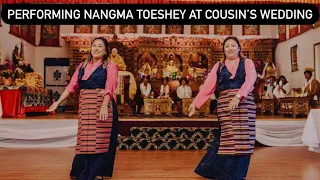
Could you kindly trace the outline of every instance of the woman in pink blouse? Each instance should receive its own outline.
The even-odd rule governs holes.
[[[196,173],[206,178],[221,180],[242,180],[246,177],[250,161],[250,157],[253,152],[255,141],[255,128],[256,106],[252,94],[257,76],[254,64],[251,60],[241,56],[241,46],[239,41],[236,37],[230,36],[225,39],[223,43],[223,50],[224,58],[220,63],[216,63],[207,78],[203,86],[189,108],[189,116],[193,115],[196,108],[200,108],[214,92],[216,89],[220,93],[218,99],[218,107],[217,107],[219,130],[217,135],[211,146],[195,170]]]
[[[75,150],[76,155],[73,161],[72,168],[70,176],[79,180],[103,179],[103,176],[112,177],[117,144],[118,124],[118,120],[117,107],[113,97],[117,85],[118,73],[117,65],[112,61],[112,57],[109,57],[108,42],[105,38],[96,38],[92,43],[90,56],[85,62],[81,63],[73,75],[69,84],[57,102],[53,103],[51,107],[46,111],[50,112],[56,110],[59,104],[65,100],[71,93],[75,93],[77,88],[80,88],[78,120],[78,129],[76,151]]]

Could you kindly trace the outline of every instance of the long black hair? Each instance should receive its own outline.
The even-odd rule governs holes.
[[[286,78],[285,78],[286,77],[282,75],[278,78],[277,83],[279,86],[280,79],[283,78],[284,78],[284,81],[283,85],[287,84],[288,82]]]

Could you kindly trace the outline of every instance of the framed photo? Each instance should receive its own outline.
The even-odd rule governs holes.
[[[74,25],[74,33],[92,33],[92,31],[93,25]]]
[[[144,32],[146,34],[161,34],[162,29],[162,25],[144,25],[143,33]]]
[[[214,34],[217,35],[232,35],[233,31],[232,33],[232,25],[214,25]]]
[[[298,66],[298,48],[296,44],[295,46],[294,46],[290,48],[291,62],[291,72],[294,72],[299,71]]]
[[[115,34],[115,25],[98,25],[98,33],[101,34]]]
[[[60,36],[60,25],[41,25],[40,41],[39,46],[47,46],[60,47],[60,40],[59,42]]]
[[[286,34],[287,36],[286,31],[286,25],[278,25],[278,32],[279,38],[279,42],[282,42],[287,40],[287,38]]]
[[[289,25],[289,38],[292,38],[300,34],[299,33],[298,25]]]
[[[184,26],[182,25],[166,25],[166,34],[183,34],[184,32]]]
[[[209,34],[209,25],[191,25],[191,34]]]
[[[120,25],[120,32],[121,34],[130,33],[137,33],[137,25]]]
[[[243,35],[260,35],[260,26],[258,25],[243,25],[242,28]]]
[[[36,25],[20,25],[20,37],[25,40],[31,44],[35,46],[35,37],[36,29]]]

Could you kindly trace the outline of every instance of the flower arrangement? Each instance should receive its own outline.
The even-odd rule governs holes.
[[[13,63],[14,62],[8,59],[6,59],[5,62],[4,67],[5,65],[5,69],[13,71],[15,71],[16,67],[17,66]]]
[[[2,70],[0,74],[2,74],[0,75],[6,79],[9,79],[11,77],[12,78],[14,73],[13,72],[12,70],[8,69],[4,70]]]

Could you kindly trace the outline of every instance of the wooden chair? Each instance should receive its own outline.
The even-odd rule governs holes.
[[[311,99],[308,97],[296,97],[294,101],[294,115],[293,117],[295,118],[297,114],[302,114],[308,116],[310,109],[310,103]]]
[[[286,98],[280,98],[280,112],[281,116],[286,115],[294,115],[294,97],[288,97]]]
[[[310,110],[310,98],[306,97],[289,97],[285,98],[281,98],[280,101],[280,109],[281,115],[290,114],[288,115],[293,115],[293,116],[295,119],[298,114],[308,115],[308,114]]]
[[[273,116],[275,113],[275,100],[273,99],[261,99],[261,114],[262,116],[264,112],[269,111],[272,113]]]

